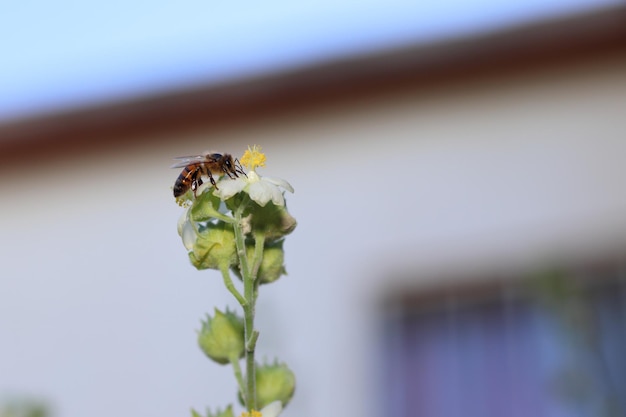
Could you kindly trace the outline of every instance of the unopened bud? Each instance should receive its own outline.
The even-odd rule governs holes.
[[[277,240],[291,233],[297,225],[296,219],[292,217],[284,206],[279,206],[270,204],[263,207],[259,206],[252,206],[250,222],[250,227],[253,232],[260,232],[265,235],[266,241]]]
[[[257,366],[256,373],[257,403],[258,408],[262,408],[275,401],[280,401],[284,408],[291,399],[295,390],[295,374],[283,363],[275,363],[271,365],[263,365]]]
[[[202,327],[198,335],[198,342],[201,349],[211,359],[221,364],[225,364],[242,357],[244,353],[244,324],[242,319],[232,312],[227,311],[223,313],[216,308],[214,317],[207,316],[207,320],[202,322]]]
[[[283,275],[286,275],[286,271],[284,267],[284,259],[283,240],[267,244],[266,244],[263,251],[263,257],[257,276],[261,284],[270,283],[275,281]]]
[[[198,269],[219,269],[221,265],[233,265],[237,263],[237,258],[234,232],[231,225],[221,222],[215,223],[208,223],[205,228],[200,229],[192,250],[189,254],[190,262]]]
[[[257,278],[261,284],[272,283],[282,276],[287,274],[284,265],[284,259],[283,240],[281,240],[264,245],[263,256],[257,275]],[[254,253],[255,251],[253,245],[249,245],[246,249],[248,258],[249,260],[253,259]],[[240,279],[242,279],[241,272],[238,267],[233,267],[232,270],[235,275]]]

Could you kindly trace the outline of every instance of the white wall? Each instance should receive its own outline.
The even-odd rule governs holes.
[[[134,147],[81,158],[54,161],[23,173],[1,171],[0,334],[0,394],[33,394],[49,399],[60,417],[127,415],[163,416],[188,415],[188,407],[222,406],[234,399],[235,385],[230,371],[204,359],[194,342],[200,316],[214,307],[235,306],[216,271],[197,272],[190,266],[175,230],[180,210],[169,195],[177,172],[168,169],[173,156],[213,149],[240,154],[247,144],[261,144],[269,157],[265,174],[287,178],[297,190],[287,201],[300,226],[286,242],[288,277],[262,290],[258,313],[261,357],[285,359],[299,378],[296,396],[286,412],[287,416],[376,415],[375,316],[377,299],[392,287],[418,284],[445,274],[463,278],[465,272],[530,265],[552,259],[594,255],[626,247],[626,59],[595,63],[571,69],[490,81],[425,93],[414,92],[267,120],[207,133],[173,137],[152,147]]]

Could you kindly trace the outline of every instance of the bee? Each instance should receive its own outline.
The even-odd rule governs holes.
[[[199,186],[203,184],[202,176],[207,176],[214,187],[218,190],[214,176],[226,175],[232,179],[238,178],[240,174],[246,175],[238,161],[229,154],[214,153],[210,152],[203,155],[178,157],[179,162],[171,166],[171,168],[184,168],[174,183],[173,192],[174,197],[180,197],[190,189],[195,193]]]

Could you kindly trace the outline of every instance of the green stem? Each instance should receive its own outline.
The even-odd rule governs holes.
[[[263,253],[264,247],[265,237],[264,233],[260,232],[254,232],[255,242],[255,246],[253,262],[253,267],[251,272],[252,280],[256,280],[263,258]]]
[[[229,291],[237,300],[244,309],[247,304],[246,300],[235,287],[230,276],[230,274],[228,265],[220,265],[220,270],[222,274],[225,285]]]
[[[214,212],[216,213],[212,213],[212,217],[213,217],[217,219],[229,224],[234,224],[235,222],[231,217],[224,215],[218,212]]]
[[[249,340],[246,340],[246,346],[245,344],[246,350],[250,349],[254,349],[257,340],[259,335],[259,332],[255,330],[252,334]]]
[[[235,218],[235,223],[234,227],[235,235],[235,241],[238,253],[244,287],[244,297],[246,301],[245,305],[242,305],[244,310],[244,339],[246,342],[245,359],[246,363],[246,391],[244,396],[246,408],[251,412],[256,406],[256,376],[255,349],[258,332],[254,330],[254,322],[256,298],[255,293],[255,284],[253,276],[249,266],[246,250],[243,230],[242,217],[245,205],[241,204],[234,212]]]
[[[241,204],[235,211],[235,222],[234,226],[235,240],[238,258],[239,258],[241,276],[244,278],[244,284],[245,282],[245,277],[249,277],[250,273],[246,249],[245,244],[245,240],[243,230],[242,218],[242,214],[245,208],[245,204]]]
[[[245,402],[247,402],[246,397],[246,393],[243,375],[241,369],[240,363],[239,362],[239,358],[235,357],[229,359],[233,367],[234,372],[241,395]]]

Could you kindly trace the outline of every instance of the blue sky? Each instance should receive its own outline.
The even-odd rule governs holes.
[[[499,28],[508,25],[606,5],[620,3],[614,0],[521,0],[504,2],[499,0],[443,0],[436,2],[400,0],[347,0],[287,1],[283,0],[218,2],[194,0],[170,1],[156,0],[58,1],[28,0],[5,2],[0,3],[0,50],[2,54],[0,69],[0,121],[42,111],[125,97],[204,82],[216,82],[308,63],[343,55],[351,54],[413,42],[425,42]]]

